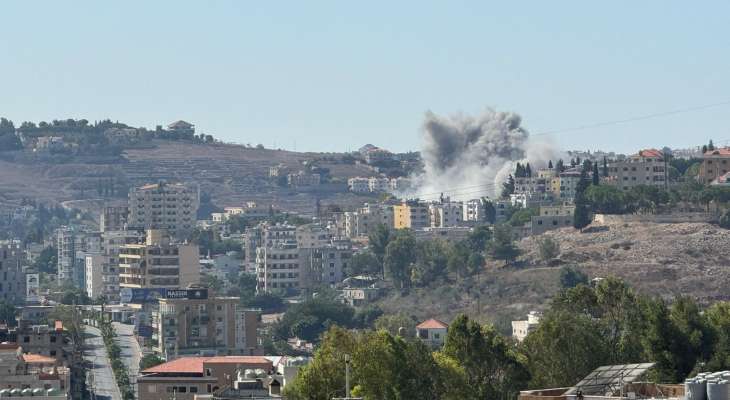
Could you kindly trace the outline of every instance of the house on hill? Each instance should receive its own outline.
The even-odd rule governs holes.
[[[448,328],[448,324],[436,319],[432,318],[423,322],[416,326],[416,336],[426,344],[432,347],[439,347],[443,346],[446,338]]]

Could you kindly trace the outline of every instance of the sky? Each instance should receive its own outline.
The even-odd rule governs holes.
[[[441,114],[476,114],[488,107],[521,114],[524,126],[533,134],[558,131],[544,137],[565,149],[632,151],[647,147],[683,147],[730,140],[730,104],[656,118],[579,130],[569,128],[730,101],[730,2],[640,1],[587,2],[583,1],[398,1],[123,1],[21,1],[3,2],[0,25],[0,114],[16,122],[74,118],[93,121],[107,118],[149,128],[181,119],[194,123],[198,130],[225,141],[304,151],[348,151],[370,143],[396,151],[419,150],[425,111]]]

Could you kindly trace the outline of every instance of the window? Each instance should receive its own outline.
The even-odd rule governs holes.
[[[56,343],[57,337],[55,336],[51,336],[50,338],[50,342],[52,343]]]
[[[56,350],[51,350],[50,352],[50,356],[56,356],[57,353]]]
[[[166,389],[167,394],[168,393],[172,393],[175,392],[175,387],[169,387],[169,385]]]
[[[23,341],[25,343],[29,343],[30,341],[30,337],[28,336],[24,336]]]
[[[187,387],[183,386],[181,386],[177,388],[178,393],[186,393],[187,391]]]
[[[211,376],[212,374],[212,370],[210,368],[206,368],[205,372],[206,374],[206,376]]]
[[[198,388],[193,386],[192,385],[189,389],[189,392],[192,393],[196,393],[198,392]]]
[[[207,393],[211,393],[212,390],[211,385],[212,384],[207,384]]]

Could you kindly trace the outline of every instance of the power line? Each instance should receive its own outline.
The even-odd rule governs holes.
[[[615,125],[657,118],[667,116],[704,110],[707,109],[721,106],[730,105],[730,100],[721,102],[685,108],[662,112],[655,113],[634,117],[624,119],[607,121],[568,128],[542,132],[530,135],[533,136],[537,136],[552,135],[595,128],[599,127]]]

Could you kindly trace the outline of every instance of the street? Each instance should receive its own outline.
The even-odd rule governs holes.
[[[113,322],[113,326],[117,335],[116,340],[121,350],[121,357],[123,362],[127,368],[129,379],[135,394],[135,398],[138,398],[137,389],[137,378],[139,374],[139,365],[141,357],[141,350],[139,344],[135,338],[133,332],[134,326],[132,325]]]
[[[121,400],[121,394],[117,386],[102,338],[100,330],[85,324],[84,329],[86,337],[83,355],[85,363],[87,366],[87,385],[92,399],[115,400]]]

